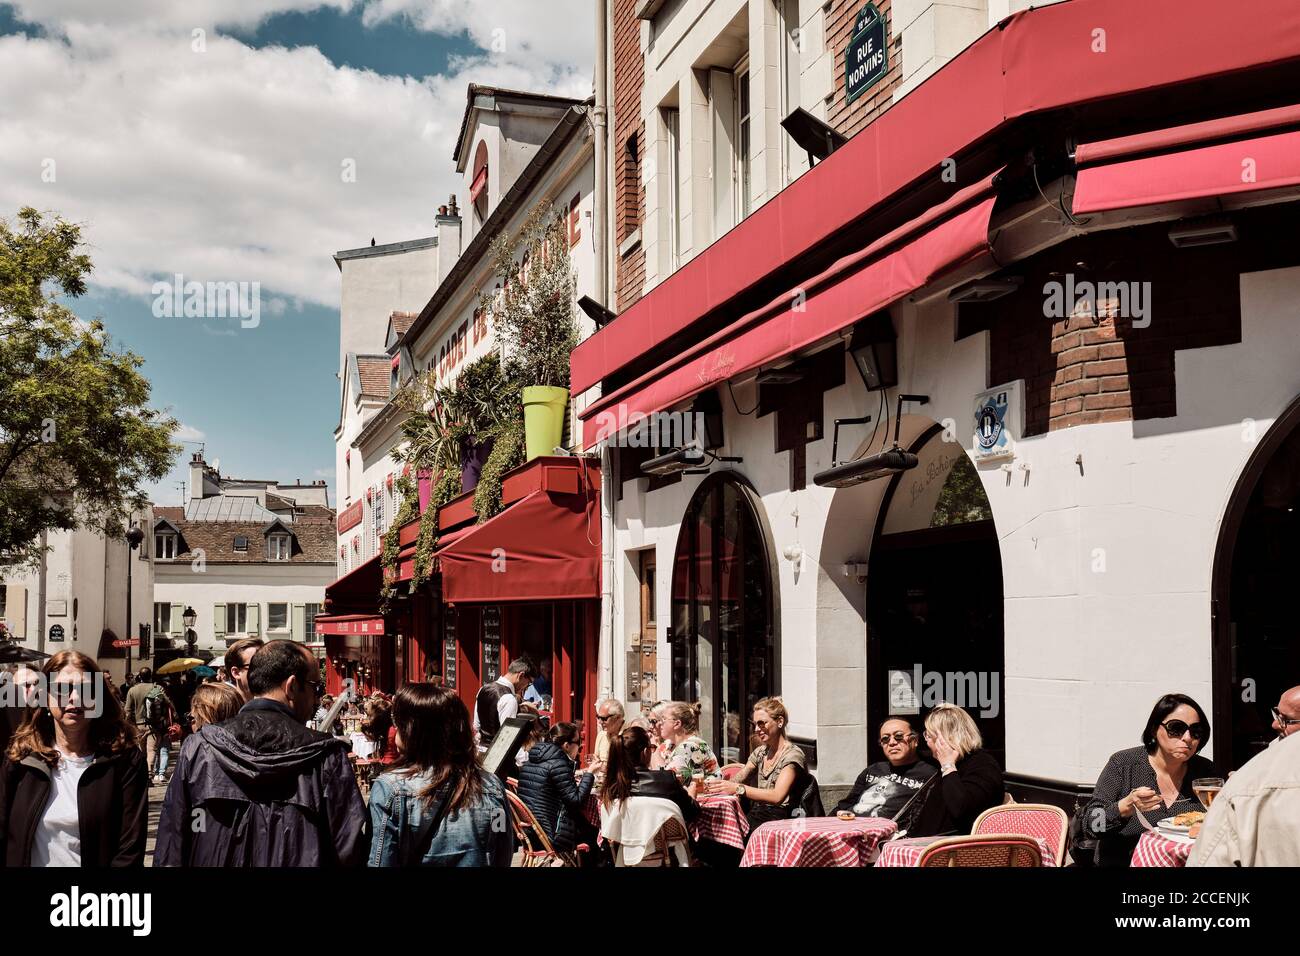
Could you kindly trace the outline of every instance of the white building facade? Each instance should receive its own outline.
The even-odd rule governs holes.
[[[1291,466],[1300,387],[1288,304],[1300,290],[1300,259],[1274,250],[1297,221],[1290,146],[1251,70],[1298,53],[1260,27],[1260,50],[1238,51],[1239,81],[1186,118],[1217,126],[1168,129],[1167,112],[1139,91],[1216,75],[1201,55],[1215,43],[1212,30],[1166,27],[1159,10],[1088,0],[1024,12],[995,4],[879,3],[888,53],[880,79],[850,103],[844,89],[854,27],[868,5],[673,1],[610,4],[612,229],[620,316],[574,352],[574,391],[587,388],[584,444],[604,452],[612,534],[605,536],[613,608],[601,662],[608,689],[627,700],[700,699],[714,748],[744,760],[744,722],[758,697],[780,694],[823,787],[837,793],[879,754],[873,735],[886,715],[922,715],[941,698],[968,706],[1016,792],[1069,804],[1116,750],[1135,745],[1156,698],[1175,690],[1197,699],[1216,730],[1205,752],[1232,770],[1269,739],[1267,710],[1300,670],[1277,575],[1291,566],[1284,528],[1300,491]],[[658,412],[697,415],[708,425],[703,455],[646,465],[675,447],[638,448],[616,429]],[[1108,58],[1106,79],[1083,80],[1108,38],[1073,47],[1074,31],[1100,17],[1115,38],[1141,35],[1142,63],[1162,63],[1158,78],[1126,55]],[[842,137],[813,169],[779,122],[801,105]]]

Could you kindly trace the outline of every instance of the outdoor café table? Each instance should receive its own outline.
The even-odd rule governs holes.
[[[749,826],[738,798],[732,795],[716,794],[700,796],[697,801],[701,811],[688,828],[690,835],[696,842],[708,840],[731,846],[737,849],[744,849]],[[593,791],[584,802],[584,815],[588,822],[599,830],[601,824],[598,797]]]
[[[879,856],[875,864],[876,867],[917,867],[925,850],[929,845],[944,837],[932,836],[892,840],[884,843],[881,847]],[[1046,841],[1040,838],[1036,838],[1042,858],[1042,865],[1046,867],[1054,867],[1056,863],[1053,850]]]
[[[1180,868],[1185,866],[1195,843],[1193,839],[1181,835],[1164,833],[1156,830],[1150,830],[1142,834],[1132,856],[1130,866],[1135,867],[1151,867]]]
[[[764,823],[752,833],[740,863],[742,867],[770,866],[785,867],[853,867],[868,866],[873,862],[879,844],[897,830],[897,824],[889,819],[864,817],[846,821],[833,817],[801,817]]]

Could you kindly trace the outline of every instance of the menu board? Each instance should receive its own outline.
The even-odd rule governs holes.
[[[484,685],[499,679],[501,667],[501,610],[498,605],[484,606],[482,613],[482,674],[481,681]]]
[[[456,625],[456,611],[447,608],[443,613],[444,655],[443,678],[444,685],[451,689],[455,689],[457,684],[457,648]]]

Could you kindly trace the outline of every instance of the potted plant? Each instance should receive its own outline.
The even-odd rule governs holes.
[[[564,221],[547,206],[540,206],[531,214],[514,241],[500,236],[491,247],[495,272],[503,279],[503,287],[491,297],[485,297],[484,306],[492,312],[495,333],[507,364],[507,377],[524,383],[521,392],[527,461],[550,453],[563,443],[568,397],[570,354],[577,343],[578,332],[575,309],[575,283]]]

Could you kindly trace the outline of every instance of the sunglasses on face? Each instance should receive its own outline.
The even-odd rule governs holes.
[[[1173,718],[1160,724],[1171,738],[1181,738],[1190,731],[1192,738],[1198,742],[1205,740],[1206,732],[1204,724],[1198,721],[1191,724]]]
[[[1300,724],[1300,718],[1293,718],[1287,717],[1281,713],[1277,707],[1272,708],[1272,714],[1275,720],[1284,728],[1294,724]]]
[[[915,733],[894,732],[893,734],[884,734],[879,738],[879,742],[882,747],[887,746],[891,740],[896,743],[902,743],[908,740],[915,738]]]

